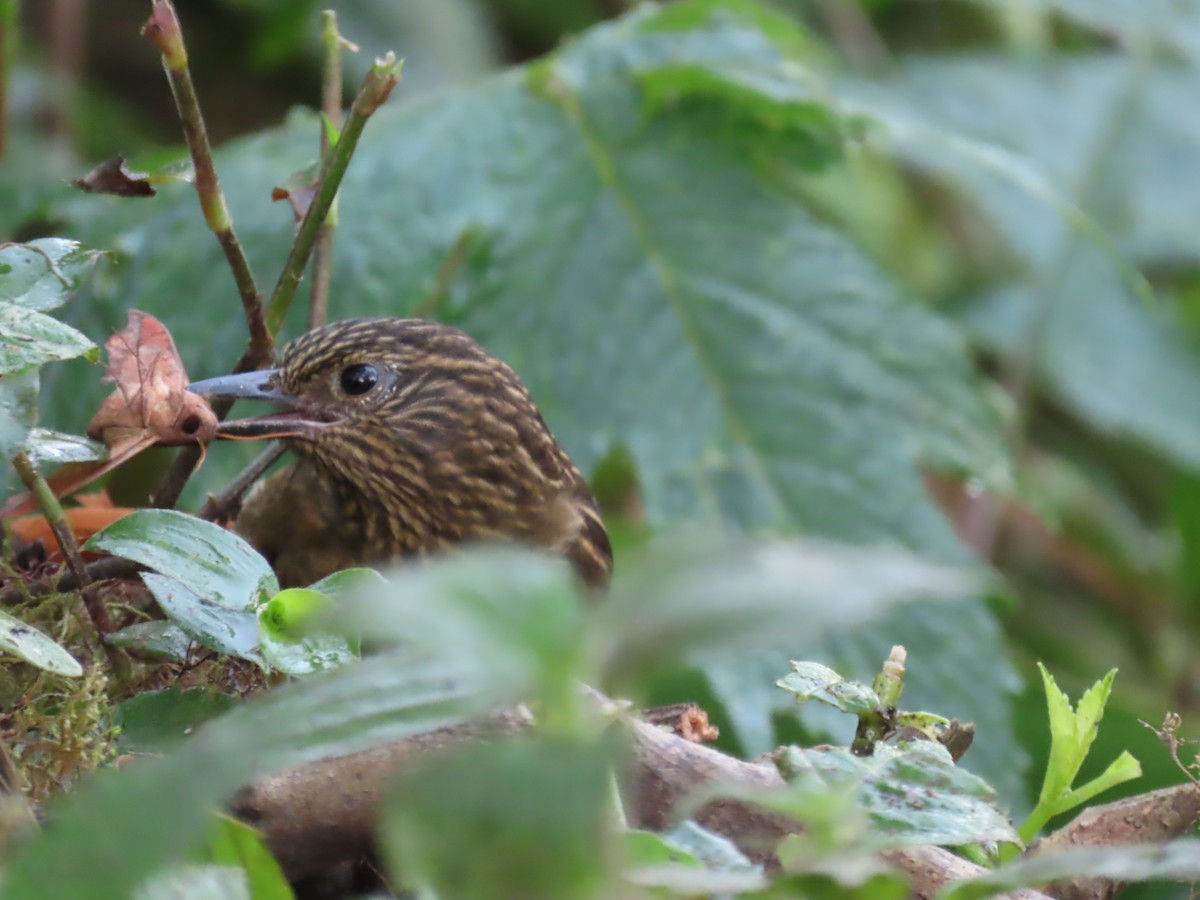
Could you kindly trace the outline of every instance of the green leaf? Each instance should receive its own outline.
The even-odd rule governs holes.
[[[668,841],[665,836],[649,831],[632,829],[624,833],[625,853],[625,862],[631,867],[636,867],[672,864],[680,864],[704,868],[703,863],[692,853]]]
[[[265,670],[269,667],[260,649],[258,619],[250,604],[242,608],[235,608],[204,598],[178,580],[148,571],[140,576],[167,617],[189,637],[204,646],[223,654],[235,656],[254,662]]]
[[[1147,301],[1148,289],[1126,258],[1148,265],[1178,267],[1195,264],[1197,218],[1185,185],[1200,184],[1194,135],[1177,111],[1198,86],[1195,68],[1141,62],[1119,54],[1069,54],[1045,57],[1034,66],[1004,57],[909,58],[884,84],[846,88],[871,114],[894,123],[884,140],[902,158],[955,185],[997,226],[1029,276],[984,292],[962,305],[962,318],[983,345],[1020,363],[1033,351],[1038,380],[1052,396],[1105,435],[1136,440],[1194,470],[1200,465],[1200,357],[1183,337],[1171,309]],[[1060,191],[1088,193],[1065,203]],[[1094,168],[1096,185],[1079,183]]]
[[[686,542],[651,544],[639,558],[628,555],[615,579],[607,601],[597,612],[598,627],[588,632],[612,636],[601,663],[605,678],[611,679],[617,693],[647,682],[654,674],[689,660],[706,662],[718,651],[725,659],[739,650],[753,650],[756,655],[797,645],[821,635],[864,624],[895,605],[911,600],[968,597],[980,584],[980,572],[934,563],[901,549],[851,546],[816,540],[723,544],[694,538]],[[763,683],[769,688],[775,682],[775,672]]]
[[[232,611],[252,611],[280,588],[268,563],[239,536],[216,525],[176,511],[147,509],[137,511],[114,522],[91,538],[84,548],[130,559],[178,582],[187,590],[203,599]],[[252,628],[258,628],[251,614]]]
[[[78,242],[56,238],[45,238],[22,244],[6,244],[0,247],[0,305],[13,304],[29,311],[46,312],[62,306],[78,289],[82,279],[101,256],[100,252],[83,250]]]
[[[0,611],[0,651],[12,654],[39,668],[65,676],[77,677],[83,674],[83,667],[69,652],[40,631],[5,612]]]
[[[260,610],[258,614],[259,632],[259,649],[263,658],[273,668],[293,677],[309,675],[319,671],[340,667],[358,658],[358,654],[355,644],[340,634],[311,633],[302,635],[290,635],[268,620],[270,604]]]
[[[235,867],[210,865],[181,865],[159,874],[135,893],[135,900],[257,900],[251,893],[245,872]]]
[[[163,753],[178,745],[205,722],[226,712],[235,706],[239,700],[235,696],[201,688],[185,689],[170,688],[165,690],[144,691],[121,702],[114,712],[113,723],[120,728],[118,743],[122,752]]]
[[[114,645],[160,661],[185,662],[194,642],[181,628],[167,620],[154,620],[145,622],[137,622],[109,635],[106,639]]]
[[[1096,796],[1119,784],[1141,777],[1142,771],[1140,764],[1128,751],[1123,751],[1118,758],[1112,761],[1101,774],[1066,793],[1054,805],[1054,814],[1056,815],[1087,803]]]
[[[819,663],[792,661],[793,671],[776,682],[777,686],[794,694],[797,702],[802,704],[812,699],[816,699],[841,711],[855,715],[872,710],[880,705],[879,697],[869,686],[859,682],[846,681],[832,669]]]
[[[677,854],[681,851],[687,856],[683,861],[692,859],[709,868],[727,871],[740,871],[761,873],[761,867],[754,864],[728,839],[702,827],[693,820],[687,818],[670,830],[662,834],[661,838],[667,846],[674,848]]]
[[[0,375],[15,373],[55,360],[68,359],[85,355],[94,361],[98,356],[98,348],[86,337],[75,329],[45,314],[66,302],[79,286],[81,276],[94,264],[99,254],[80,251],[78,243],[57,239],[47,239],[25,244],[11,244],[0,247]]]
[[[39,373],[35,370],[17,374],[0,374],[0,459],[7,471],[7,464],[17,452],[23,448],[37,419],[37,409]]]
[[[514,697],[494,694],[492,684],[429,656],[405,652],[382,656],[272,691],[205,725],[179,749],[165,758],[143,761],[123,769],[104,771],[55,805],[55,827],[26,841],[7,859],[4,888],[6,900],[37,900],[47,897],[88,897],[94,900],[125,900],[143,880],[196,845],[209,827],[211,811],[252,778],[328,756],[353,752],[453,722]]]
[[[86,462],[108,458],[108,452],[103,444],[83,436],[70,434],[43,428],[32,428],[26,442],[26,451],[32,461],[39,466],[54,466],[75,462]]]
[[[585,626],[575,577],[564,560],[514,547],[482,547],[470,553],[433,559],[420,566],[399,566],[387,573],[386,586],[370,578],[361,580],[358,594],[338,610],[338,627],[353,628],[376,642],[397,642],[407,646],[444,648],[466,670],[486,669],[486,677],[496,685],[531,685],[543,703],[543,717],[554,721],[560,714],[569,720],[575,715],[578,698],[576,680],[583,677],[582,639]]]
[[[906,704],[975,723],[978,734],[988,734],[988,741],[976,741],[962,763],[994,786],[1010,807],[1022,808],[1029,803],[1024,773],[1029,757],[1014,736],[1012,728],[1012,702],[1020,684],[998,625],[982,598],[960,602],[920,601],[888,609],[864,624],[798,641],[782,653],[759,653],[744,657],[714,659],[704,665],[705,674],[732,721],[747,756],[768,752],[779,743],[773,732],[772,715],[799,715],[808,733],[833,743],[847,744],[853,735],[852,723],[841,713],[814,703],[798,709],[790,697],[773,685],[780,672],[788,669],[788,656],[822,660],[839,672],[861,679],[870,679],[896,643],[908,649],[904,696]]]
[[[322,633],[314,619],[323,618],[327,627],[333,616],[327,615],[333,603],[358,592],[386,589],[386,582],[375,570],[364,568],[353,568],[334,573],[306,589],[295,588],[281,591],[258,611],[261,652],[271,666],[291,676],[301,676],[325,669],[341,666],[359,656],[358,640],[336,633]]]
[[[266,846],[260,833],[248,825],[226,815],[215,815],[213,829],[204,852],[200,854],[200,861],[208,864],[238,868],[244,873],[252,900],[292,900],[294,894],[278,863]]]
[[[1047,700],[1051,738],[1051,751],[1040,796],[1040,802],[1052,802],[1069,790],[1095,739],[1099,723],[1116,674],[1115,668],[1089,689],[1080,700],[1077,710],[1073,708],[1067,695],[1060,689],[1046,667],[1039,663]]]
[[[291,588],[280,591],[258,610],[260,628],[275,637],[296,639],[303,635],[306,625],[311,625],[314,618],[330,609],[332,605],[331,600],[318,590],[302,588]]]
[[[613,840],[608,825],[613,748],[589,742],[541,737],[513,739],[472,747],[422,763],[401,774],[382,811],[382,843],[391,873],[420,894],[483,899],[516,897],[573,898],[595,897],[605,882],[605,847]]]
[[[49,316],[7,303],[0,304],[0,374],[11,374],[52,361],[84,356],[94,360],[98,358],[98,349],[92,341],[75,329]]]
[[[958,882],[936,894],[938,900],[972,900],[994,896],[1000,892],[1039,886],[1063,879],[1082,877],[1127,882],[1161,880],[1195,881],[1200,878],[1200,839],[1182,838],[1163,843],[1095,848],[1071,849],[1024,858],[967,881]]]
[[[1021,842],[1007,818],[994,806],[995,792],[982,780],[954,764],[945,748],[933,741],[916,741],[902,745],[880,744],[872,757],[860,757],[841,747],[803,749],[789,746],[779,763],[794,789],[801,793],[857,785],[857,803],[870,817],[873,835],[889,846],[933,844],[947,846],[992,842]],[[772,808],[784,812],[788,801],[785,793],[770,801]]]

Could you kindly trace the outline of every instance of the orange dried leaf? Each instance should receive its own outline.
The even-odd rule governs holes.
[[[110,500],[108,507],[95,507],[83,506],[64,510],[64,516],[69,528],[80,544],[113,522],[135,511],[131,508],[121,508],[113,507]],[[56,559],[60,554],[57,539],[45,518],[40,515],[29,515],[15,519],[10,523],[13,532],[30,544],[40,539],[45,546],[50,559]]]
[[[131,310],[125,328],[112,336],[105,345],[108,358],[106,380],[116,383],[116,389],[103,403],[89,426],[88,436],[101,438],[115,452],[117,445],[148,435],[157,443],[171,445],[210,442],[216,435],[217,417],[205,399],[186,390],[188,378],[172,338],[160,320],[139,311]]]

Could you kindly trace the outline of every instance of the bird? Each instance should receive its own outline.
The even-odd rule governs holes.
[[[301,586],[344,568],[440,554],[464,543],[494,541],[521,542],[565,556],[586,585],[602,589],[612,574],[612,550],[600,510],[581,473],[548,428],[524,383],[512,368],[457,327],[425,319],[386,317],[342,320],[314,329],[285,346],[274,368],[192,382],[187,390],[208,398],[256,398],[284,405],[281,412],[221,423],[217,436],[234,439],[279,438],[295,451],[298,461],[254,486],[233,527],[273,564],[282,586]]]

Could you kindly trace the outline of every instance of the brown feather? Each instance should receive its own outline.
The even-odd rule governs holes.
[[[301,459],[292,473],[275,476],[249,497],[237,528],[272,558],[286,583],[308,583],[338,568],[435,553],[468,541],[515,540],[552,550],[570,559],[588,585],[603,586],[611,574],[612,553],[602,519],[583,477],[550,432],[517,373],[458,329],[418,319],[383,318],[341,321],[306,334],[283,350],[277,384],[305,418],[321,424],[291,441]],[[373,366],[380,383],[359,397],[345,393],[340,380],[348,366]]]

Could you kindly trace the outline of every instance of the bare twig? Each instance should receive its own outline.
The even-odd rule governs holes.
[[[1085,809],[1068,824],[1035,843],[1030,850],[1031,855],[1049,855],[1073,848],[1123,846],[1138,844],[1155,844],[1191,834],[1200,820],[1200,789],[1190,782]],[[1046,891],[1052,896],[1064,900],[1106,900],[1117,895],[1125,885],[1108,879],[1080,877],[1057,883]]]
[[[53,584],[43,581],[21,582],[0,593],[0,607],[8,606],[33,597],[44,596],[52,593],[71,591],[80,587],[79,581],[74,572],[67,570],[60,575]],[[113,557],[106,557],[85,565],[85,573],[92,582],[110,579],[129,577],[144,569],[142,565],[125,559]]]
[[[8,123],[7,100],[9,85],[9,74],[12,60],[15,54],[19,6],[19,0],[0,0],[0,160],[5,155],[7,144]]]
[[[48,131],[54,141],[69,150],[74,150],[75,140],[73,123],[84,66],[84,35],[86,27],[87,0],[52,0],[49,11],[49,62],[55,86],[54,99],[49,106]]]
[[[273,338],[265,323],[261,296],[244,252],[237,238],[216,172],[203,118],[188,67],[188,58],[179,21],[171,0],[153,0],[153,11],[142,32],[160,51],[195,169],[195,185],[207,225],[216,237],[228,261],[241,298],[250,338],[250,349],[256,361],[255,368],[269,359],[273,345]]]
[[[87,574],[78,545],[57,498],[35,465],[26,453],[18,452],[13,459],[13,465],[22,481],[36,500],[39,508],[46,519],[58,543],[67,567],[74,576],[78,585],[86,587],[91,581]],[[101,635],[109,633],[113,630],[105,608],[100,604],[95,610],[89,605],[88,612],[97,630]]]
[[[342,40],[338,31],[336,11],[324,10],[322,16],[322,39],[324,50],[322,97],[323,122],[321,123],[319,147],[321,161],[327,160],[331,151],[330,132],[340,130],[342,119],[341,110],[343,85],[341,60]],[[336,195],[328,213],[318,230],[316,243],[313,251],[312,278],[308,323],[309,330],[325,324],[328,319],[328,306],[332,269],[333,239],[337,224],[337,200]]]
[[[198,514],[200,518],[209,520],[232,518],[231,507],[240,500],[245,491],[277,460],[286,453],[287,447],[282,443],[274,442],[253,460],[220,492],[210,496]]]
[[[354,100],[336,145],[322,164],[314,196],[297,231],[291,252],[266,307],[266,323],[272,333],[277,333],[285,319],[310,257],[318,230],[333,202],[346,169],[367,121],[387,98],[399,80],[400,64],[391,52],[384,59],[378,60],[367,74]]]
[[[128,660],[121,651],[104,640],[105,636],[113,631],[108,612],[85,566],[77,543],[57,498],[35,465],[26,453],[18,452],[13,459],[13,465],[26,487],[34,496],[58,543],[67,567],[81,589],[81,600],[101,640],[101,644],[114,674],[122,681],[127,677],[129,670]]]
[[[520,709],[473,722],[450,726],[367,751],[318,761],[259,781],[242,790],[230,805],[232,813],[260,829],[274,855],[292,879],[323,869],[341,860],[356,859],[371,848],[379,803],[396,771],[414,764],[432,752],[521,732],[532,724],[529,715]],[[742,761],[633,717],[622,717],[619,721],[633,749],[622,788],[631,826],[663,831],[675,825],[685,801],[701,789],[715,785],[765,789],[781,788],[784,782],[774,764]],[[773,860],[773,849],[782,838],[801,829],[800,823],[741,800],[719,799],[705,805],[692,815],[700,825],[729,839],[751,858],[764,863]],[[915,847],[885,852],[886,859],[909,875],[911,896],[930,899],[944,884],[981,874],[985,870],[938,847]],[[1025,900],[1046,900],[1046,894],[1026,890],[1004,895]],[[613,702],[593,693],[597,703]]]

